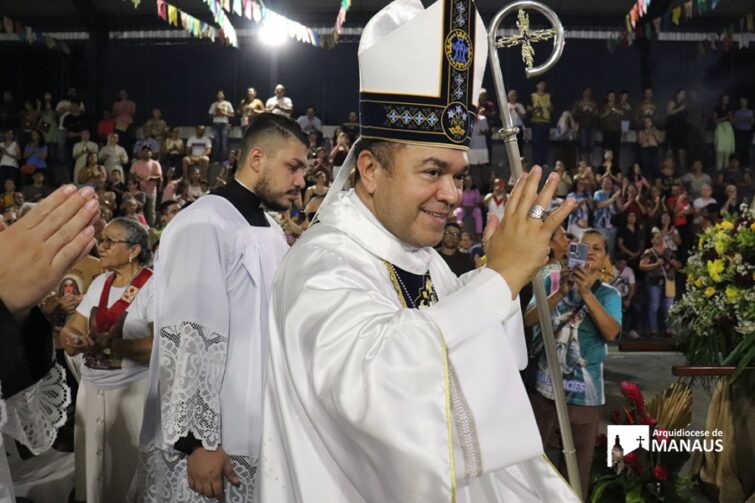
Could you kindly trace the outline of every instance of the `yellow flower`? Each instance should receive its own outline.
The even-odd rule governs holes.
[[[723,231],[720,231],[715,234],[714,239],[714,248],[719,255],[723,255],[726,251],[731,243],[732,239],[730,235],[729,235]]]
[[[709,298],[715,294],[715,290],[713,287],[709,287],[704,291],[704,295]]]
[[[728,300],[735,300],[738,298],[740,293],[738,288],[737,288],[733,286],[728,286],[725,290],[725,294]]]
[[[708,273],[714,282],[720,282],[721,280],[720,274],[725,270],[725,262],[721,259],[715,259],[717,260],[707,262],[707,267]]]
[[[731,230],[734,228],[734,224],[727,220],[725,220],[720,223],[717,227],[724,230]]]
[[[698,288],[702,288],[704,284],[703,279],[699,277],[695,280],[694,281],[694,285]]]

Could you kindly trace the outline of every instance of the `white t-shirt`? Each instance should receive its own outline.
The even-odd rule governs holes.
[[[478,116],[477,119],[473,125],[471,133],[470,150],[479,149],[485,149],[487,152],[487,147],[485,135],[485,131],[489,130],[488,122],[485,116]]]
[[[694,200],[693,205],[694,209],[699,211],[711,204],[717,204],[717,201],[713,198],[704,198],[701,196]]]
[[[190,150],[192,156],[197,157],[206,155],[212,145],[210,138],[206,136],[198,137],[194,135],[187,140],[186,145]]]
[[[618,275],[612,284],[619,292],[622,298],[623,299],[627,297],[629,293],[629,289],[631,285],[635,285],[636,283],[635,275],[630,266],[626,266]]]
[[[229,124],[229,117],[222,115],[216,116],[215,113],[218,109],[227,113],[233,113],[234,111],[232,104],[225,100],[221,102],[213,102],[210,108],[208,113],[212,116],[213,123],[218,124]]]
[[[0,165],[5,166],[10,166],[18,168],[19,166],[18,160],[6,154],[6,152],[10,152],[16,155],[20,155],[20,149],[18,143],[14,141],[9,145],[2,141],[2,145],[4,148],[0,161]]]
[[[304,132],[308,133],[322,130],[322,121],[317,117],[313,117],[311,121],[306,115],[301,115],[297,120],[297,122]]]
[[[293,107],[292,100],[285,96],[281,98],[274,96],[267,100],[266,105],[266,109],[272,113],[285,116],[290,118]],[[283,107],[285,110],[279,108],[275,108],[276,103],[279,107]]]
[[[111,370],[92,369],[85,365],[81,365],[82,379],[88,384],[101,389],[115,389],[147,376],[148,365],[123,358],[121,369]],[[153,319],[152,308],[153,282],[151,277],[139,291],[127,309],[128,314],[124,324],[123,333],[123,339],[137,339],[152,335],[149,324]],[[77,312],[89,320],[92,308],[98,306],[104,285],[111,272],[107,272],[95,277],[78,307]],[[108,307],[112,306],[123,294],[127,287],[121,287],[111,286],[108,302]]]

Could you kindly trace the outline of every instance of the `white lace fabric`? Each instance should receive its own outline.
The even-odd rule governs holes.
[[[196,323],[186,321],[172,326],[161,327],[159,345],[160,395],[163,437],[168,444],[173,444],[190,433],[209,450],[216,450],[221,440],[220,391],[226,364],[228,337],[208,329]]]
[[[0,424],[2,424],[2,416],[6,414],[6,422],[1,432],[20,442],[30,450],[33,454],[37,455],[51,448],[57,436],[58,429],[65,424],[67,418],[66,409],[71,403],[71,394],[66,382],[66,376],[65,371],[59,364],[55,364],[48,373],[37,383],[7,399],[4,405],[0,405]]]

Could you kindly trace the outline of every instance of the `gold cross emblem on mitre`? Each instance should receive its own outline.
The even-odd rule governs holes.
[[[530,22],[528,14],[522,9],[518,10],[517,27],[520,33],[510,36],[502,37],[496,41],[496,48],[507,48],[522,45],[522,59],[525,63],[527,68],[532,68],[534,64],[534,56],[535,52],[532,43],[542,42],[553,38],[556,34],[556,29],[530,30]]]

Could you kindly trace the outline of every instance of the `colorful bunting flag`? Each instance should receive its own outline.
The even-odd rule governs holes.
[[[168,20],[167,7],[167,6],[164,0],[157,0],[157,13],[160,18],[166,21]]]
[[[160,18],[167,21],[169,25],[178,27],[179,26],[195,37],[204,39],[208,39],[214,42],[218,38],[218,34],[220,30],[196,18],[168,3],[164,0],[156,0],[157,13]],[[234,43],[238,43],[234,37]]]
[[[672,11],[672,23],[677,26],[681,23],[680,22],[682,14],[682,7],[680,6],[676,6]]]
[[[685,15],[685,19],[688,19],[687,20],[692,18],[693,8],[693,2],[692,0],[688,0],[684,2]]]
[[[346,20],[346,15],[351,6],[351,0],[341,0],[341,5],[336,19],[335,26],[335,34],[337,38],[340,34],[342,27]]]
[[[241,0],[233,0],[233,13],[237,15],[238,16],[242,16],[242,7]]]
[[[13,19],[7,16],[3,16],[0,30],[4,30],[7,34],[16,36],[19,41],[28,43],[30,45],[34,44],[43,45],[50,49],[57,49],[66,54],[70,54],[70,47],[64,42],[58,40],[46,33],[37,31],[21,22]]]

